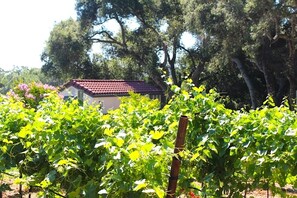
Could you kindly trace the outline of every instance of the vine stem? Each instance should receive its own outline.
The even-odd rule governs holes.
[[[2,174],[14,177],[17,176],[6,172],[0,172]]]
[[[63,198],[66,198],[68,196],[65,196],[51,189],[47,189],[47,190],[56,195]],[[30,186],[30,188],[38,188],[43,190],[43,188],[39,186]]]
[[[28,198],[31,198],[32,188],[32,186],[30,186],[29,189],[29,193]]]
[[[20,181],[19,188],[19,193],[21,198],[22,198],[22,184]],[[22,172],[23,171],[19,170],[20,178],[22,178]]]
[[[247,196],[248,186],[248,179],[246,179],[245,186],[244,194],[244,198],[248,197]],[[246,171],[247,171],[247,170],[246,169]]]

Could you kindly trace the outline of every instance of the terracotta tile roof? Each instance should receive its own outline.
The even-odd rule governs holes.
[[[162,90],[156,87],[146,83],[143,81],[137,81],[115,80],[105,80],[85,79],[74,79],[64,85],[65,88],[72,86],[83,90],[88,94],[92,96],[111,95],[127,95],[131,90],[135,93],[146,94],[162,94]]]

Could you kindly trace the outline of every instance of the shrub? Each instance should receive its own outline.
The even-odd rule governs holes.
[[[20,101],[22,101],[25,105],[25,107],[30,108],[34,108],[36,109],[40,102],[41,101],[50,93],[53,92],[57,92],[57,89],[54,87],[46,84],[36,83],[33,83],[29,84],[20,84],[13,89],[8,93],[8,96],[15,100]]]

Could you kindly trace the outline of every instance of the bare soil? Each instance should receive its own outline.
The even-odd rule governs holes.
[[[13,179],[11,178],[5,178],[5,183],[9,184],[11,189],[12,190],[8,191],[2,192],[2,198],[21,198],[20,194],[19,193],[19,185],[13,183]],[[274,197],[270,191],[268,195],[267,192],[267,190],[263,190],[259,189],[260,190],[257,190],[247,193],[247,198],[268,198],[266,197],[273,198],[280,198],[281,196],[279,195],[275,195]],[[22,186],[23,191],[22,192],[22,198],[29,198],[31,194],[31,198],[36,198],[38,197],[38,193],[36,190],[30,193],[29,192],[29,187],[25,186]],[[297,190],[292,188],[289,186],[283,189],[286,193],[286,197],[291,198],[295,197],[296,198],[297,198]]]
[[[30,197],[33,198],[37,198],[37,191],[29,192],[29,187],[22,185],[22,197],[19,192],[20,186],[16,184],[14,184],[13,179],[9,178],[5,178],[5,182],[2,182],[10,185],[11,190],[9,190],[2,192],[2,198],[26,198]],[[1,195],[0,197],[1,198]]]

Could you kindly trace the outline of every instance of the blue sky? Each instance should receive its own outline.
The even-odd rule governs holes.
[[[45,46],[45,43],[49,36],[50,32],[55,24],[71,17],[76,19],[75,0],[2,0],[0,2],[0,24],[1,28],[0,35],[0,68],[7,70],[11,70],[14,66],[41,67],[40,56]]]

